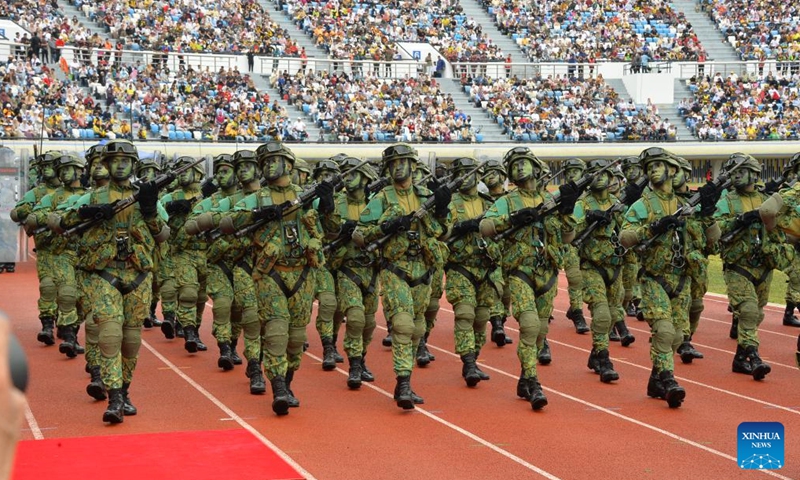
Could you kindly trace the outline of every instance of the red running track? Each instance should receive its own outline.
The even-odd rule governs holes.
[[[321,346],[312,321],[308,330],[311,346],[292,387],[303,405],[285,417],[276,417],[270,410],[271,395],[250,396],[243,366],[224,373],[216,367],[217,355],[210,329],[211,309],[207,308],[201,334],[211,350],[188,355],[179,339],[167,341],[157,329],[144,331],[140,359],[130,394],[140,413],[113,427],[101,423],[105,402],[95,402],[84,393],[88,378],[81,358],[71,360],[36,341],[38,292],[34,264],[19,264],[17,273],[0,275],[0,306],[10,317],[30,360],[29,412],[22,436],[25,440],[163,432],[246,429],[291,462],[308,479],[394,479],[411,476],[424,479],[525,479],[542,477],[567,479],[786,478],[800,478],[800,372],[793,364],[798,329],[781,326],[782,308],[769,307],[761,328],[762,356],[774,369],[762,383],[729,371],[736,343],[728,338],[729,318],[724,297],[710,296],[694,344],[707,358],[684,366],[676,356],[676,376],[688,395],[682,408],[670,411],[665,402],[644,395],[650,368],[647,325],[630,318],[626,321],[638,340],[628,349],[613,342],[610,353],[621,379],[613,385],[602,384],[585,366],[591,344],[589,335],[578,335],[564,315],[568,304],[564,281],[561,277],[555,317],[549,331],[554,362],[538,371],[550,403],[542,412],[535,412],[514,394],[519,368],[516,352],[517,334],[512,320],[508,325],[515,344],[501,348],[488,343],[481,354],[480,365],[493,378],[469,390],[460,377],[461,362],[453,352],[453,313],[445,302],[429,344],[438,359],[426,368],[415,368],[412,385],[426,403],[411,413],[398,409],[390,397],[394,386],[390,350],[379,345],[384,333],[382,316],[367,360],[378,380],[352,392],[346,386],[346,363],[334,372],[323,372],[320,365]],[[774,471],[739,470],[736,461],[738,423],[746,421],[780,421],[785,427],[785,468]]]

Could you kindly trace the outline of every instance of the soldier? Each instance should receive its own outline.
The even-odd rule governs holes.
[[[547,333],[547,321],[552,311],[559,266],[563,261],[563,245],[570,242],[574,234],[574,221],[571,214],[580,193],[572,181],[560,187],[560,202],[557,208],[559,214],[542,218],[537,207],[546,201],[541,183],[545,164],[526,147],[515,147],[506,153],[503,160],[509,180],[518,187],[495,202],[485,215],[480,224],[480,232],[485,237],[493,237],[499,232],[511,229],[505,241],[501,265],[508,280],[514,315],[520,326],[520,340],[517,351],[521,366],[521,375],[517,385],[517,396],[529,400],[534,410],[541,410],[547,403],[536,370],[537,355]]]
[[[323,354],[322,369],[329,372],[336,368],[336,363],[343,363],[344,359],[338,351],[337,347],[338,333],[343,319],[341,314],[337,315],[337,302],[335,290],[334,273],[326,265],[313,270],[316,289],[315,295],[318,301],[318,312],[316,322],[316,329],[320,337],[323,348]],[[333,184],[340,173],[337,164],[332,160],[322,160],[315,165],[312,174],[313,180],[318,183],[324,181]]]
[[[57,323],[59,336],[63,341],[59,346],[59,351],[69,358],[74,358],[79,354],[85,353],[84,348],[80,346],[77,336],[81,321],[77,308],[79,293],[75,272],[76,257],[75,244],[68,239],[56,235],[51,231],[47,230],[37,236],[37,247],[49,253],[52,269],[52,278],[56,291],[56,300],[58,307],[58,318]],[[44,196],[26,220],[26,230],[32,232],[47,225],[48,215],[56,210],[58,206],[74,195],[82,195],[85,191],[80,182],[84,169],[84,161],[72,154],[63,154],[55,159],[55,171],[62,186],[58,188],[52,193]]]
[[[265,372],[271,384],[273,395],[272,409],[278,415],[287,415],[291,404],[299,405],[299,401],[291,390],[291,384],[301,361],[306,328],[311,315],[315,284],[309,277],[313,270],[324,263],[321,242],[324,234],[318,215],[329,218],[334,208],[333,185],[327,182],[319,183],[312,192],[321,199],[317,210],[299,200],[302,189],[291,183],[291,173],[296,162],[295,157],[289,148],[277,142],[271,142],[258,147],[256,155],[262,167],[267,186],[239,201],[234,208],[233,214],[222,218],[219,225],[223,233],[236,231],[244,227],[253,228],[254,268],[253,272],[258,300],[259,316],[262,322],[262,353]],[[300,201],[298,207],[289,207],[291,201]]]
[[[161,325],[161,330],[167,339],[177,338],[184,338],[183,328],[176,318],[178,295],[175,276],[175,268],[170,242],[164,242],[157,246],[158,251],[155,252],[156,262],[154,282],[158,283],[158,289],[160,294],[161,308],[164,319]],[[163,206],[163,199],[178,188],[179,180],[176,176],[172,182],[160,191],[160,202]],[[169,171],[173,169],[175,162],[162,157],[161,162],[163,171]]]
[[[737,349],[732,365],[733,372],[752,375],[755,380],[762,380],[771,370],[771,366],[761,360],[759,350],[758,327],[764,319],[763,307],[767,304],[773,269],[783,269],[788,267],[794,259],[794,249],[785,242],[785,234],[779,229],[767,231],[758,209],[768,197],[754,189],[761,170],[761,163],[751,156],[743,153],[735,153],[731,157],[743,165],[731,174],[734,188],[717,205],[716,217],[724,240],[726,236],[731,238],[720,242],[720,255],[723,261],[724,277],[731,306],[738,315],[738,328]]]
[[[359,224],[352,237],[357,246],[372,250],[378,245],[371,242],[382,241],[380,278],[386,314],[392,323],[392,353],[396,384],[394,396],[399,408],[409,409],[425,401],[414,393],[410,383],[414,360],[414,352],[425,332],[425,311],[431,296],[430,281],[436,267],[444,265],[444,259],[437,240],[447,233],[446,220],[451,193],[445,184],[432,194],[428,189],[412,183],[413,172],[418,164],[418,152],[409,145],[401,143],[383,149],[381,175],[389,175],[393,183],[374,196],[361,215]],[[432,211],[420,211],[420,207],[432,196],[434,200]]]
[[[574,324],[577,333],[582,334],[589,332],[590,329],[585,320],[582,309],[583,303],[582,295],[583,283],[581,275],[580,261],[576,250],[571,244],[564,244],[563,267],[568,283],[568,293],[570,306],[566,315]],[[585,162],[578,158],[570,158],[563,163],[565,182],[575,182],[583,176],[586,168]]]
[[[156,178],[157,174],[161,173],[161,168],[155,158],[141,159],[137,164],[135,173],[137,186],[152,181]],[[155,326],[160,327],[162,323],[156,316],[156,308],[158,303],[159,293],[159,282],[153,280],[152,285],[152,299],[149,314],[144,320],[143,327],[149,329]],[[153,271],[157,271],[160,258],[160,249],[157,249],[154,255],[155,266]]]
[[[634,252],[630,252],[626,255],[622,273],[622,277],[624,288],[624,296],[622,304],[625,309],[628,316],[638,318],[639,309],[638,306],[641,300],[641,296],[637,276],[639,268],[638,256]],[[622,159],[621,166],[627,185],[632,185],[637,182],[644,174],[640,165],[638,156],[629,156]]]
[[[292,183],[300,187],[304,187],[308,183],[308,178],[312,175],[312,171],[310,167],[306,161],[297,157],[296,162],[296,167],[292,171]]]
[[[138,190],[138,202],[132,207],[115,213],[113,202],[126,198],[136,193],[130,181],[138,155],[135,146],[126,140],[112,140],[105,145],[101,158],[111,176],[110,184],[82,196],[61,219],[53,218],[49,225],[59,230],[67,229],[89,219],[98,221],[78,239],[78,268],[85,270],[84,293],[92,307],[92,320],[98,327],[101,373],[109,399],[108,407],[103,416],[103,422],[121,423],[126,415],[134,415],[138,412],[129,399],[129,389],[138,358],[141,336],[142,321],[146,317],[150,302],[153,263],[151,257],[157,242],[164,242],[170,233],[165,224],[166,212],[158,208],[157,187],[154,183],[143,184]]]
[[[651,189],[643,193],[642,197],[627,210],[620,238],[623,247],[630,248],[643,242],[651,243],[640,251],[642,266],[640,281],[642,294],[641,311],[652,330],[650,354],[653,366],[647,388],[647,396],[664,399],[670,408],[679,408],[687,393],[674,378],[674,354],[683,339],[684,323],[688,322],[688,311],[690,300],[690,289],[686,287],[687,275],[685,257],[690,253],[687,229],[701,228],[694,219],[683,220],[673,215],[685,202],[674,193],[672,180],[681,169],[679,159],[667,150],[657,147],[645,149],[640,155],[640,161],[650,181]],[[704,216],[712,215],[717,193],[711,192],[703,196],[701,212]]]
[[[484,240],[479,233],[479,225],[484,213],[493,202],[490,196],[477,193],[477,172],[467,177],[451,201],[449,223],[454,224],[450,234],[452,250],[445,268],[447,274],[445,287],[447,299],[453,306],[455,318],[455,350],[462,360],[462,375],[468,387],[474,387],[482,380],[489,380],[489,376],[478,368],[477,359],[486,340],[486,326],[490,318],[490,313],[498,304],[502,305],[500,297],[504,282],[499,265],[501,254],[499,246],[493,242]],[[464,174],[478,166],[476,160],[469,157],[462,157],[454,160],[452,165],[454,178]]]
[[[38,302],[39,316],[43,329],[37,335],[37,341],[49,346],[56,343],[52,332],[55,327],[57,312],[57,288],[54,279],[56,267],[53,263],[53,256],[51,252],[52,241],[52,234],[45,232],[35,236],[37,259],[36,263],[40,297]],[[10,218],[17,223],[24,224],[34,208],[45,195],[52,194],[61,184],[55,169],[55,161],[62,156],[60,151],[51,151],[40,155],[35,161],[41,183],[27,192],[10,213]]]
[[[613,175],[612,171],[598,172],[609,165],[609,160],[599,159],[588,162],[586,174],[595,175],[588,193],[582,196],[575,206],[574,214],[577,224],[576,231],[582,231],[589,226],[595,224],[599,225],[587,239],[583,241],[578,250],[584,287],[583,297],[591,312],[592,347],[587,366],[600,376],[602,383],[610,383],[619,379],[619,375],[614,369],[609,356],[609,332],[617,322],[624,322],[623,313],[619,307],[622,303],[624,291],[620,275],[624,261],[625,250],[619,242],[618,233],[623,220],[621,209],[616,213],[610,209],[618,202],[617,198],[609,194],[608,187]]]
[[[258,316],[258,305],[252,273],[252,240],[247,236],[220,235],[211,244],[208,251],[208,262],[215,267],[210,269],[209,293],[214,293],[214,334],[220,349],[219,367],[225,369],[243,363],[236,350],[239,334],[244,334],[244,355],[248,362],[245,373],[250,382],[249,391],[254,395],[266,393],[266,386],[261,367],[261,326]],[[204,232],[219,228],[220,219],[233,209],[234,205],[247,196],[257,192],[260,188],[260,168],[254,152],[249,150],[239,150],[233,156],[233,164],[236,176],[242,187],[231,195],[220,199],[217,205],[210,210],[186,221],[186,228],[189,233]],[[215,279],[215,270],[222,274],[223,278]],[[221,177],[218,181],[221,185],[228,183]]]
[[[787,275],[787,285],[785,301],[786,305],[782,322],[784,326],[800,327],[800,321],[794,314],[795,309],[800,310],[800,255],[796,255],[794,260],[789,268],[783,272]],[[781,184],[786,184],[793,181],[796,181],[800,164],[800,153],[797,153],[792,156],[783,172],[783,180]],[[794,195],[784,195],[786,206],[790,210],[796,207],[798,203],[798,198]],[[791,231],[786,233],[791,235]]]
[[[191,353],[208,350],[198,335],[207,296],[207,288],[208,270],[206,261],[207,239],[187,234],[184,228],[185,222],[197,201],[202,198],[200,185],[205,173],[199,164],[179,175],[178,181],[180,188],[166,195],[160,200],[168,214],[171,233],[169,244],[178,297],[177,314],[174,321],[166,316],[161,328],[167,338],[173,338],[178,324],[184,330],[184,348]],[[177,159],[175,168],[194,162],[194,158],[185,156]]]
[[[347,384],[350,389],[359,389],[363,381],[370,382],[374,381],[374,376],[365,363],[366,353],[376,326],[375,316],[378,306],[377,284],[378,274],[377,260],[375,254],[367,254],[355,246],[351,239],[361,213],[366,206],[365,186],[378,178],[372,168],[351,156],[341,160],[339,164],[342,171],[349,171],[344,178],[345,191],[337,195],[335,201],[334,219],[341,227],[338,238],[329,246],[330,252],[328,260],[331,269],[335,271],[337,276],[338,310],[344,313],[347,319],[344,341],[344,348],[349,364]]]

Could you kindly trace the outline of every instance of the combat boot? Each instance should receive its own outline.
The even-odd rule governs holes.
[[[483,381],[490,380],[490,376],[481,370],[479,364],[478,365],[479,352],[476,352],[475,356],[476,364],[476,370],[481,381]]]
[[[424,367],[428,365],[431,361],[430,355],[426,346],[426,338],[423,336],[419,341],[418,347],[416,353],[416,362],[419,367]]]
[[[163,322],[157,318],[156,313],[157,301],[151,302],[150,307],[149,316],[145,318],[144,325],[145,328],[160,327]]]
[[[584,334],[590,331],[590,327],[586,323],[583,313],[581,309],[571,309],[566,314],[567,318],[573,321],[575,328],[577,333]]]
[[[618,332],[617,332],[615,324],[614,326],[613,324],[609,332],[609,341],[616,342],[622,341],[621,340],[621,339]]]
[[[85,354],[85,349],[79,342],[79,338],[80,324],[76,324],[75,345],[75,351],[78,355],[82,355]]]
[[[365,363],[366,351],[361,358],[361,380],[365,382],[374,382],[375,378],[373,373],[368,369]]]
[[[537,356],[539,364],[544,365],[549,365],[552,360],[552,356],[550,347],[547,338],[545,338],[542,347],[539,351]]]
[[[351,389],[355,390],[360,388],[362,384],[363,361],[363,357],[348,357],[349,367],[347,382],[347,386]]]
[[[763,380],[771,371],[771,365],[764,363],[760,357],[757,346],[748,346],[745,350],[746,353],[751,365],[753,378],[756,380]]]
[[[288,402],[290,408],[298,408],[300,405],[300,401],[295,396],[291,388],[291,384],[294,378],[295,370],[288,370],[285,379],[286,387],[289,398]]]
[[[192,353],[196,353],[198,350],[198,345],[199,339],[197,335],[196,327],[192,326],[187,326],[183,328],[184,336],[184,347],[187,352]]]
[[[130,383],[123,383],[122,394],[123,392],[123,416],[133,416],[139,412],[130,400],[129,393]]]
[[[55,317],[46,316],[44,317],[39,317],[42,325],[42,329],[37,336],[37,340],[42,343],[49,346],[55,344],[55,340],[53,334],[53,330],[55,326]]]
[[[245,374],[250,380],[250,393],[255,395],[265,393],[266,387],[264,378],[259,361],[256,359],[250,359],[248,363]]]
[[[272,411],[279,416],[287,415],[289,412],[289,394],[287,390],[285,379],[283,376],[276,376],[270,381],[273,393]]]
[[[593,370],[595,374],[600,374],[599,360],[597,351],[593,347],[588,358],[587,367],[591,370]]]
[[[531,386],[532,386],[530,378],[523,377],[522,372],[518,380],[516,393],[518,397],[524,399],[529,400],[531,395]]]
[[[344,359],[342,355],[338,352],[337,341],[338,343],[338,335],[334,333],[333,338],[333,343],[334,355],[335,363],[343,363]]]
[[[322,338],[323,354],[322,367],[324,371],[331,371],[336,368],[335,351],[332,338]]]
[[[89,367],[91,377],[90,382],[87,386],[86,389],[87,394],[96,400],[107,400],[107,394],[102,378],[99,365]]]
[[[427,342],[429,338],[431,332],[429,331],[424,334],[425,344],[425,348],[427,352],[429,358],[431,362],[435,361],[436,359],[435,355],[429,350],[427,346]]]
[[[178,338],[184,338],[185,334],[184,329],[184,327],[179,320],[175,319],[175,336]]]
[[[392,345],[392,335],[391,337],[392,329],[392,325],[391,321],[388,320],[386,321],[387,325],[387,333],[386,337],[382,340],[382,345],[385,347],[391,347]]]
[[[619,379],[619,374],[613,368],[613,364],[609,359],[609,350],[605,349],[597,352],[597,363],[601,382],[606,383],[610,383]]]
[[[800,321],[794,314],[794,309],[798,306],[792,302],[787,302],[785,312],[783,318],[783,325],[785,326],[800,327]]]
[[[467,353],[469,354],[462,355],[461,358],[463,364],[462,369],[462,375],[468,387],[475,387],[481,380],[476,370],[476,358],[475,353]]]
[[[626,309],[626,314],[627,316],[636,318],[638,315],[639,311],[638,304],[638,300],[631,300],[628,305]]]
[[[76,330],[75,326],[70,325],[61,327],[60,329],[62,333],[63,342],[59,346],[59,352],[65,354],[69,358],[73,358],[77,357],[76,346]]]
[[[223,369],[224,371],[228,371],[234,369],[234,363],[231,357],[231,345],[226,342],[219,342],[218,345],[220,351],[220,355],[218,361],[218,367]]]
[[[621,344],[623,347],[627,347],[634,343],[636,339],[634,335],[629,331],[626,324],[624,320],[620,320],[614,324],[614,329],[619,334]]]
[[[161,325],[161,330],[164,335],[166,339],[171,339],[175,338],[176,324],[176,318],[174,313],[164,313],[164,319]]]
[[[738,328],[739,318],[737,313],[733,309],[729,304],[727,310],[732,313],[732,321],[729,336],[732,339],[738,339]]]
[[[529,380],[530,384],[530,402],[532,409],[536,411],[540,410],[545,407],[548,403],[547,399],[542,389],[541,385],[538,381],[538,377],[533,377]]]
[[[200,351],[207,351],[208,349],[207,345],[202,341],[199,335],[199,326],[195,326],[194,329],[197,339],[197,350]]]
[[[241,357],[238,355],[237,350],[238,338],[232,340],[231,345],[231,358],[234,365],[242,365],[243,361]]]
[[[748,358],[744,347],[737,345],[737,349],[732,363],[732,371],[735,373],[740,373],[749,375],[753,375],[752,366]]]
[[[667,401],[669,408],[676,408],[680,407],[686,395],[685,390],[677,382],[674,378],[673,372],[665,370],[665,371],[660,372],[659,376],[664,392],[663,399]]]
[[[399,376],[395,378],[397,382],[394,393],[394,399],[396,400],[397,406],[405,410],[415,409],[410,385],[410,376]]]
[[[122,389],[110,389],[108,392],[109,403],[107,408],[103,415],[103,422],[114,424],[122,423],[124,420],[124,398]]]
[[[653,367],[650,375],[647,387],[647,395],[652,398],[664,399],[664,388],[655,367]]]
[[[691,364],[694,359],[701,359],[705,356],[700,352],[696,350],[690,342],[692,337],[685,335],[682,344],[678,347],[677,352],[680,356],[681,360],[684,364]]]
[[[491,333],[491,341],[495,343],[498,347],[502,347],[513,342],[513,340],[506,335],[504,328],[505,319],[499,316],[495,316],[490,318],[490,323],[492,328]]]

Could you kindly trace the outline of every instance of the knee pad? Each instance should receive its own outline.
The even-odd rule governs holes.
[[[591,305],[592,323],[593,324],[597,323],[603,325],[610,325],[612,322],[612,316],[610,308],[607,302],[598,302]]]
[[[475,307],[475,324],[484,325],[489,322],[490,314],[490,309],[487,307]]]
[[[87,345],[97,345],[99,341],[99,327],[92,321],[86,321],[85,324],[85,341]]]
[[[675,350],[682,340],[682,331],[680,337],[678,337],[678,333],[670,320],[663,319],[665,320],[658,320],[653,323],[651,328],[652,332],[652,344],[656,351],[659,352],[675,351]]]
[[[122,332],[122,336],[121,353],[124,358],[137,358],[141,343],[141,328],[137,327],[123,327]]]
[[[365,324],[363,330],[362,338],[366,341],[372,338],[374,330],[375,330],[377,325],[376,323],[375,314],[371,313],[372,314],[365,314]]]
[[[106,358],[112,358],[121,352],[121,345],[123,336],[122,331],[122,324],[115,322],[107,321],[99,326],[98,345],[102,356]]]
[[[412,336],[412,344],[417,345],[422,337],[425,335],[428,330],[428,324],[424,317],[417,317],[414,322],[414,328]]]
[[[704,303],[702,298],[697,298],[699,299],[692,299],[691,305],[690,308],[690,312],[695,313],[699,313],[703,311],[704,309]]]
[[[254,325],[260,330],[260,323],[258,315],[258,309],[255,307],[245,307],[241,313],[241,321],[238,323],[244,328],[242,329],[247,329],[249,326]]]
[[[201,304],[205,304],[205,302],[207,302],[209,297],[208,297],[206,289],[202,289],[198,291],[198,297],[196,303]]]
[[[438,298],[430,298],[429,303],[426,308],[426,317],[431,311],[434,315],[439,312],[440,306],[440,299]]]
[[[476,316],[475,307],[462,301],[454,306],[455,326],[455,330],[460,331],[472,331]]]
[[[393,342],[397,342],[400,344],[410,344],[415,332],[415,325],[413,317],[408,313],[398,313],[392,317],[391,321],[392,325],[392,338]]]
[[[66,312],[71,311],[75,309],[78,296],[78,291],[76,285],[63,285],[58,289],[57,300],[59,310]]]
[[[276,356],[284,355],[286,353],[289,339],[289,323],[288,319],[278,318],[272,318],[267,321],[263,330],[263,343],[266,349],[271,355]]]
[[[356,307],[352,307],[347,309],[347,322],[346,324],[348,329],[352,328],[354,332],[361,332],[365,328],[366,324],[366,320],[365,313],[363,308]],[[374,325],[374,315],[373,317],[373,327]]]
[[[305,327],[294,327],[290,326],[289,329],[287,349],[287,353],[291,355],[297,355],[302,354],[302,350],[304,343],[306,340],[306,332]]]
[[[226,324],[230,323],[232,316],[232,298],[228,297],[219,297],[214,300],[212,310],[214,319],[214,323],[222,324]]]
[[[336,310],[336,298],[333,292],[321,292],[317,297],[319,302],[318,309],[318,316],[325,321],[332,321]]]
[[[57,288],[54,282],[53,278],[48,276],[42,279],[39,284],[39,290],[41,299],[51,301],[55,301],[57,297]]]
[[[160,295],[162,303],[173,303],[177,301],[177,290],[176,285],[174,280],[170,279],[163,282],[160,287]]]
[[[737,307],[739,314],[739,319],[740,323],[751,324],[756,325],[761,318],[761,313],[756,302],[752,300],[747,301],[743,302]]]
[[[178,301],[181,306],[185,308],[192,308],[196,307],[198,299],[198,291],[196,286],[181,286],[178,292]]]
[[[536,345],[540,330],[541,323],[537,314],[532,311],[521,312],[518,320],[520,328],[520,342],[527,346],[532,347]]]

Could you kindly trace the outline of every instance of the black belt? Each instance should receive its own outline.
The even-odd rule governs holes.
[[[123,296],[134,291],[148,276],[149,272],[140,272],[134,280],[133,282],[127,283],[124,282],[117,277],[105,270],[100,271],[92,271],[105,280],[112,286],[120,292]]]
[[[536,288],[535,283],[527,274],[520,270],[517,269],[510,272],[509,275],[514,276],[520,279],[526,283],[533,291],[535,296],[538,297],[546,293],[553,288],[556,282],[557,278],[557,274],[553,274],[547,282],[539,289]]]
[[[362,278],[349,267],[343,265],[339,267],[338,271],[343,274],[360,288],[362,294],[374,294],[377,281],[377,272],[375,269],[371,269],[372,273],[369,284],[365,286]]]
[[[224,261],[221,260],[214,263],[223,273],[228,279],[230,283],[231,286],[235,285],[234,284],[234,280],[233,273],[230,268],[226,265]]]
[[[307,264],[303,269],[298,279],[292,289],[289,289],[288,287],[275,269],[271,270],[268,275],[274,280],[285,296],[288,299],[295,295],[303,285],[309,273],[310,268]]]
[[[444,266],[444,270],[447,271],[452,270],[464,276],[473,286],[477,295],[481,282],[486,281],[489,276],[491,271],[488,269],[485,275],[482,279],[479,279],[462,265],[453,262],[449,262]]]
[[[606,287],[608,287],[614,283],[617,279],[621,271],[621,266],[616,266],[613,271],[613,275],[609,278],[606,268],[601,266],[596,265],[590,262],[582,262],[581,265],[582,266],[590,267],[597,271],[602,278]]]
[[[764,273],[758,279],[747,270],[737,265],[728,263],[723,263],[723,270],[730,270],[744,277],[749,281],[756,287],[757,287],[763,283],[772,271],[771,269],[765,269]]]
[[[402,270],[385,260],[382,262],[382,267],[391,272],[406,283],[411,288],[424,284],[429,286],[433,273],[433,269],[430,269],[424,274],[418,278],[413,280]]]
[[[667,294],[670,299],[676,298],[682,291],[685,286],[686,281],[687,277],[686,275],[681,276],[677,286],[673,289],[670,288],[667,282],[663,277],[659,276],[651,275],[645,272],[644,276],[649,277],[658,283],[664,290]]]
[[[243,258],[239,260],[238,260],[235,265],[244,270],[248,275],[252,276],[253,271],[253,267]]]

